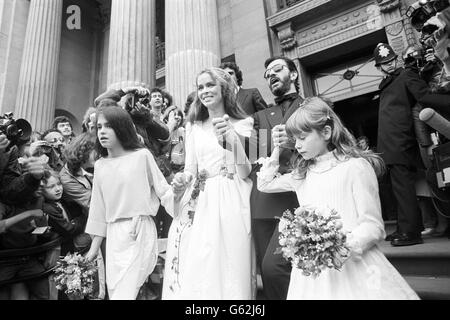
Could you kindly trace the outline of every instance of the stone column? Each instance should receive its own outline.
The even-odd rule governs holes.
[[[54,117],[57,83],[57,77],[59,60],[62,16],[63,0],[31,0],[26,33],[24,51],[19,81],[18,93],[16,101],[16,118],[26,118],[31,124],[34,130],[42,131],[48,129]]]
[[[165,0],[165,6],[166,58],[166,86],[168,91],[174,96],[175,104],[182,109],[189,93],[195,90],[195,80],[198,73],[208,67],[219,66],[221,61],[219,33],[218,16],[216,0]]]
[[[29,9],[29,2],[25,0],[4,0],[0,2],[0,33],[3,37],[0,37],[0,114],[7,112],[15,112],[14,108],[16,103],[21,64],[23,53]]]
[[[143,86],[151,89],[155,84],[155,47],[154,43],[155,33],[155,0],[112,0],[110,28],[109,50],[108,63],[108,76],[107,85],[108,89],[117,89],[129,86]]]

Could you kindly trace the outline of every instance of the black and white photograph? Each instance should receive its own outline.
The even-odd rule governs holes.
[[[248,318],[274,318],[289,301],[450,300],[450,0],[0,0],[0,301],[24,300],[59,301],[67,308],[76,308],[76,303],[93,304],[114,300],[155,301],[150,305],[173,313],[175,319]]]

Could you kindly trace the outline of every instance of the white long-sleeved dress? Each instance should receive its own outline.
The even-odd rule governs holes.
[[[200,170],[206,170],[208,174],[204,190],[200,192],[192,227],[183,227],[188,217],[185,209],[175,216],[169,232],[162,299],[167,300],[172,299],[207,300],[248,300],[253,298],[252,257],[250,220],[250,195],[252,184],[250,179],[241,179],[237,173],[230,177],[220,175],[221,168],[225,163],[231,172],[236,165],[232,153],[223,149],[217,141],[212,124],[199,122],[187,127],[186,152],[186,171],[195,176]],[[252,117],[238,121],[231,120],[236,131],[243,136],[249,136],[253,127]],[[185,204],[190,198],[191,190],[187,191],[181,205]]]
[[[152,218],[157,213],[160,203],[164,206],[169,213],[173,214],[173,193],[159,169],[151,153],[145,148],[116,158],[102,158],[96,162],[90,210],[85,232],[106,238],[106,281],[110,300],[130,300],[135,299],[141,287],[156,265],[158,255],[156,226]]]
[[[271,161],[266,161],[258,174],[258,189],[265,193],[291,191],[296,192],[300,205],[308,205],[316,207],[326,207],[337,210],[342,219],[344,230],[349,231],[348,242],[353,252],[351,259],[347,260],[341,270],[327,269],[317,278],[304,276],[300,270],[296,268],[292,269],[287,299],[394,299],[418,299],[417,295],[377,247],[377,243],[385,237],[384,225],[382,219],[377,180],[375,173],[369,162],[361,158],[350,158],[336,157],[332,151],[317,158],[315,164],[309,168],[305,179],[299,179],[292,173],[281,176],[277,174],[278,166]]]

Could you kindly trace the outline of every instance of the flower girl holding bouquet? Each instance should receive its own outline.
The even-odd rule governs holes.
[[[149,150],[140,143],[131,118],[127,112],[113,103],[109,105],[100,106],[97,112],[96,123],[97,132],[96,149],[101,158],[95,163],[95,171],[89,215],[85,231],[93,236],[91,247],[86,257],[88,261],[92,261],[97,255],[102,241],[106,236],[106,281],[110,300],[131,300],[136,299],[140,288],[156,266],[158,253],[156,228],[153,218],[156,214],[161,203],[169,213],[173,213],[174,201],[174,193],[181,195],[184,191],[177,192],[168,185]]]
[[[287,299],[418,299],[417,295],[377,247],[377,243],[386,237],[382,219],[376,174],[381,174],[384,168],[381,158],[372,152],[358,149],[354,138],[344,126],[334,111],[320,97],[307,98],[287,122],[285,128],[278,126],[273,129],[272,137],[276,146],[271,158],[263,159],[263,165],[258,175],[258,189],[263,192],[274,193],[289,191],[296,192],[300,207],[327,208],[329,212],[337,212],[341,219],[342,229],[346,235],[345,245],[350,253],[339,270],[327,267],[317,276],[312,276],[293,266]],[[297,160],[296,168],[290,173],[282,175],[278,173],[278,165],[279,150],[288,139],[288,135],[295,138],[295,147],[300,156]],[[327,210],[315,210],[317,212],[326,214]]]

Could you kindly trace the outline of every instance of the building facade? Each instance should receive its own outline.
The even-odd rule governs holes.
[[[272,55],[285,55],[295,60],[301,74],[301,93],[305,96],[320,94],[332,100],[337,111],[356,136],[367,135],[373,142],[376,138],[378,99],[377,92],[381,77],[371,60],[373,50],[378,42],[388,42],[398,54],[409,44],[416,43],[418,37],[404,14],[413,0],[88,0],[0,0],[0,113],[14,111],[15,116],[28,119],[37,131],[47,129],[55,115],[67,115],[78,130],[84,113],[96,96],[107,89],[138,85],[163,87],[174,95],[176,105],[183,107],[187,95],[195,89],[195,75],[206,67],[219,65],[221,61],[235,61],[244,73],[244,87],[257,87],[268,103],[273,101],[263,77],[265,59]]]

